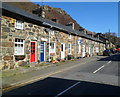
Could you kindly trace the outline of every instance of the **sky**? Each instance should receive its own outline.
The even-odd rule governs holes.
[[[118,36],[118,3],[116,2],[33,2],[37,4],[39,3],[41,5],[48,5],[54,7],[61,8],[67,12],[75,21],[76,19],[76,22],[86,29],[93,32],[101,33],[105,33],[109,31],[109,28],[111,32],[115,32]]]

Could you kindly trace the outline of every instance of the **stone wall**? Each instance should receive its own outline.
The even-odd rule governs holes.
[[[103,52],[105,49],[105,44],[101,43],[100,44],[100,48],[99,46],[100,50],[100,54],[103,54]]]
[[[71,35],[71,39],[69,39],[69,34],[63,32],[59,32],[57,33],[56,34],[56,53],[58,58],[61,58],[61,43],[64,43],[65,45],[65,58],[68,54],[69,56],[68,49],[68,44],[71,44],[71,55],[74,55],[72,56],[77,57],[77,52],[74,51],[78,51],[77,48],[78,50],[77,40],[78,42],[78,37],[74,35]],[[51,41],[52,41],[52,40],[51,39]]]
[[[3,16],[2,19],[2,51],[2,64],[4,64],[4,68],[11,68],[18,67],[18,65],[22,65],[24,63],[29,63],[30,61],[30,54],[31,46],[30,42],[32,41],[36,41],[37,43],[37,47],[36,54],[37,52],[36,58],[37,56],[37,61],[36,61],[37,63],[39,59],[40,61],[40,42],[43,41],[42,38],[46,39],[45,44],[46,42],[45,60],[48,61],[49,55],[48,44],[49,32],[46,32],[45,30],[46,28],[39,26],[35,24],[24,22],[24,28],[23,30],[19,30],[15,28],[15,23],[14,23],[11,21],[16,19],[14,19],[9,17]],[[50,35],[50,42],[55,42],[56,44],[56,58],[60,58],[61,54],[61,43],[65,43],[65,56],[69,55],[68,54],[68,43],[71,43],[72,47],[72,49],[71,54],[75,56],[75,53],[77,55],[75,52],[76,47],[77,49],[78,48],[76,44],[78,39],[78,37],[73,35],[71,35],[71,39],[68,39],[68,34],[63,32],[57,31],[55,31],[54,36],[51,32]],[[24,53],[25,53],[22,60],[16,60],[16,57],[22,57],[20,56],[15,56],[14,53],[14,44],[15,38],[22,39],[26,40],[25,41]]]
[[[22,62],[29,63],[30,59],[30,51],[31,47],[30,45],[30,41],[36,41],[37,43],[38,46],[40,41],[41,40],[37,40],[41,38],[39,37],[47,37],[47,35],[44,30],[44,27],[41,27],[37,25],[30,23],[24,22],[24,28],[23,30],[19,30],[15,28],[15,23],[11,23],[13,19],[13,18],[8,17],[4,16],[2,18],[2,24],[1,22],[2,30],[2,61],[3,63],[1,64],[4,64],[5,68],[12,68],[17,66],[19,65],[17,64],[22,65],[24,63]],[[22,39],[26,40],[25,41],[25,45],[24,50],[25,55],[23,59],[24,60],[15,60],[17,59],[15,58],[20,56],[15,56],[14,53],[14,44],[15,38]],[[40,56],[40,52],[38,50],[37,52],[36,50],[37,56]],[[22,64],[20,64],[21,62]]]
[[[69,34],[61,31],[57,31],[53,29],[49,29],[51,31],[47,31],[45,30],[49,28],[47,28],[31,23],[25,22],[24,20],[24,26],[22,30],[18,29],[15,28],[15,22],[13,21],[17,20],[9,17],[3,16],[2,17],[2,23],[1,21],[2,33],[1,38],[2,42],[1,47],[2,45],[2,63],[3,69],[8,68],[13,68],[21,66],[28,64],[30,64],[31,43],[31,41],[35,41],[37,43],[36,50],[36,59],[35,63],[40,62],[40,42],[43,41],[45,42],[45,61],[49,61],[49,40],[50,38],[50,42],[54,42],[56,47],[56,50],[54,58],[55,59],[61,58],[61,43],[64,43],[65,45],[65,58],[68,54],[69,56],[68,49],[68,44],[71,44],[71,54],[69,55],[73,55],[75,57],[82,57],[82,47],[84,44],[85,48],[85,52],[89,54],[89,56],[95,55],[96,54],[95,47],[99,47],[100,46],[102,47],[105,45],[101,44],[99,45],[99,43],[85,38],[81,38],[82,42],[79,47],[78,41],[80,37],[75,35],[71,34],[71,38],[69,40]],[[25,42],[24,51],[24,55],[14,55],[14,49],[15,43],[14,43],[16,38],[19,39],[23,39]],[[54,34],[53,32],[54,30]],[[80,50],[80,52],[78,51]],[[80,49],[79,48],[80,46]]]

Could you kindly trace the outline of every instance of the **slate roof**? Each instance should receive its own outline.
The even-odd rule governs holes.
[[[104,42],[100,40],[96,38],[95,38],[83,33],[82,32],[77,30],[73,30],[73,29],[64,25],[56,23],[51,21],[37,16],[33,14],[27,12],[23,10],[18,8],[5,3],[2,3],[2,6],[0,6],[2,9],[2,11],[3,15],[5,11],[6,13],[6,11],[11,13],[15,13],[12,15],[18,15],[23,18],[27,18],[33,20],[33,21],[37,21],[38,23],[42,23],[44,25],[51,26],[51,27],[59,29],[67,32],[73,34],[78,35],[85,38],[99,42],[103,42],[102,43]]]

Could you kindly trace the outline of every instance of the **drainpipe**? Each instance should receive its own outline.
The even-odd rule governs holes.
[[[48,31],[49,35],[48,36],[48,41],[49,47],[47,48],[49,48],[48,52],[49,50],[48,59],[49,63],[50,61],[50,34],[52,27],[49,23],[42,23],[47,25],[51,26],[50,27]]]
[[[99,52],[101,52],[101,43],[99,41]]]
[[[77,46],[76,41],[76,34],[75,37],[75,59],[76,57],[76,51],[77,53],[76,46]]]
[[[49,42],[48,40],[49,44],[48,42],[49,46],[49,53],[48,60],[50,63],[50,35],[51,29],[49,32]]]
[[[99,46],[99,53],[100,51],[100,42],[98,42]],[[98,40],[100,40],[100,36],[98,34]]]
[[[81,57],[83,57],[83,42],[81,43]],[[82,40],[83,41],[83,40]]]

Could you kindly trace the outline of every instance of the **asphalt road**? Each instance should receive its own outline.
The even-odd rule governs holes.
[[[118,77],[120,74],[119,75],[120,70],[119,67],[120,55],[116,54],[109,57],[98,57],[98,59],[85,64],[79,66],[63,72],[56,74],[55,74],[44,79],[24,86],[10,91],[3,94],[3,97],[6,95],[42,95],[40,96],[48,95],[54,97],[69,95],[72,96],[72,95],[85,96],[94,96],[98,95],[107,96],[112,96],[117,97],[115,96],[120,96],[120,90],[119,77]]]

